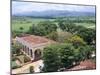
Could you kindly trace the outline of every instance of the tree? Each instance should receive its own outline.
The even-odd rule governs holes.
[[[12,37],[15,38],[17,36],[21,36],[22,34],[22,32],[20,31],[12,31]]]
[[[74,60],[75,64],[73,65],[77,65],[81,63],[79,62],[82,61],[84,56],[82,56],[82,54],[80,50],[81,49],[76,48],[78,49],[75,49],[73,53],[74,53]]]
[[[74,59],[74,55],[73,51],[74,53],[74,48],[72,44],[61,44],[59,49],[60,55],[60,59],[62,64],[61,67],[64,68],[68,68],[72,66],[73,66]]]
[[[48,72],[52,72],[59,71],[61,67],[62,68],[68,68],[72,66],[73,66],[73,62],[75,61],[74,58],[74,46],[71,44],[67,44],[63,43],[65,44],[60,44],[52,45],[48,47],[47,47],[43,50],[44,52],[43,51],[43,56],[44,66],[43,71]]]
[[[22,27],[18,28],[20,29],[21,33],[23,33],[24,28]]]
[[[65,21],[66,31],[71,33],[74,34],[75,32],[75,30],[74,30],[76,26],[74,23],[70,22],[66,22]]]
[[[43,58],[44,64],[43,71],[46,72],[54,72],[58,71],[59,68],[61,63],[59,58],[59,54],[57,50],[58,46],[54,45],[44,48],[43,53]]]
[[[94,42],[96,37],[95,35],[95,31],[96,30],[92,29],[87,28],[89,29],[80,30],[78,33],[78,35],[84,39],[87,43],[89,45],[91,45],[94,39]]]
[[[21,46],[16,44],[12,45],[12,54],[17,54],[18,56],[21,52]]]
[[[54,22],[48,21],[42,21],[44,22],[40,22],[36,25],[32,25],[32,26],[29,31],[30,31],[31,34],[40,35],[41,36],[45,36],[50,33],[54,31],[56,31],[57,27],[56,24],[52,23]]]
[[[59,31],[58,34],[58,42],[61,43],[66,43],[66,40],[72,37],[73,35],[69,32]]]
[[[59,18],[55,21],[58,22],[58,26],[63,30],[67,29],[66,28],[65,24],[63,23],[66,22],[66,21],[61,18]]]
[[[86,28],[82,26],[77,26],[73,23],[70,21],[68,22],[67,20],[67,22],[63,20],[59,20],[58,24],[60,28],[64,31],[70,32],[70,33],[79,35],[82,39],[83,38],[84,41],[89,45],[93,44],[93,41],[95,44],[95,38],[96,40],[95,34],[96,36],[95,32],[96,33],[95,29],[87,28]]]
[[[54,44],[49,46],[45,48],[44,48],[43,52],[43,56],[44,66],[42,70],[44,72],[53,72],[58,71],[62,68],[69,68],[75,65],[80,64],[80,62],[86,59],[90,59],[91,58],[92,50],[93,50],[91,46],[84,44],[85,43],[81,40],[82,41],[78,40],[80,42],[78,42],[80,45],[76,47],[71,43],[66,43]],[[76,44],[77,44],[76,40],[75,43]],[[75,64],[72,63],[76,62],[75,63]],[[73,40],[72,42],[74,42]]]
[[[73,36],[67,40],[68,43],[72,43],[76,48],[78,47],[86,44],[84,41],[80,36],[75,35]]]
[[[24,28],[22,27],[20,27],[21,32]]]
[[[59,19],[58,22],[59,27],[63,30],[69,32],[73,33],[71,34],[75,33],[74,30],[76,26],[76,25],[69,20],[66,22],[66,20],[63,20]]]
[[[87,45],[85,46],[80,47],[80,51],[81,51],[84,57],[84,59],[90,59],[91,57],[91,55],[93,50],[91,46]]]
[[[55,30],[55,32],[53,32],[47,35],[46,37],[52,40],[57,41],[58,39],[58,34]]]

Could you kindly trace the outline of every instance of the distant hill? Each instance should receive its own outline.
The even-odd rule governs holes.
[[[44,11],[36,12],[38,11],[27,12],[16,14],[12,15],[15,16],[27,16],[40,17],[60,17],[73,16],[95,16],[95,13],[93,12],[78,12],[74,11],[60,10],[46,10],[48,11]]]

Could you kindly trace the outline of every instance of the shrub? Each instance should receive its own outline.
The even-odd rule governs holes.
[[[25,56],[24,57],[24,63],[31,61],[31,59],[29,57]]]
[[[55,30],[55,32],[53,32],[47,35],[46,37],[52,40],[57,41],[58,39],[58,34]]]
[[[13,65],[12,69],[20,68],[22,66],[16,66],[18,65],[14,66]]]
[[[12,57],[12,61],[14,61],[18,59],[16,57]]]
[[[30,69],[30,73],[34,73],[34,66],[30,66],[29,71]]]
[[[22,65],[18,65],[15,60],[14,61],[13,60],[11,64],[12,68],[13,69],[20,68],[21,66]]]

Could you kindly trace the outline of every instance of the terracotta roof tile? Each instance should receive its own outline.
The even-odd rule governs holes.
[[[24,36],[20,37],[21,39],[33,45],[34,43],[35,45],[38,44],[46,43],[51,42],[55,42],[51,40],[44,37],[32,35],[26,35],[28,36]]]
[[[95,69],[96,67],[96,65],[93,61],[89,60],[84,60],[86,61],[82,61],[80,64],[80,65],[75,66],[69,69],[65,69],[70,71],[79,70],[84,70],[91,69]]]

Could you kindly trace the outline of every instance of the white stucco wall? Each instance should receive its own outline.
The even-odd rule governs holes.
[[[32,59],[34,60],[35,56],[34,52],[38,49],[42,50],[41,51],[42,54],[44,52],[42,51],[44,47],[48,46],[50,43],[51,42],[48,42],[40,44],[33,45],[30,43],[29,43],[21,38],[20,37],[16,37],[16,42],[22,44],[22,45],[27,47],[28,49],[29,47],[29,55],[26,53],[24,53],[31,57],[30,49],[31,51],[32,49],[32,55],[33,55]]]

